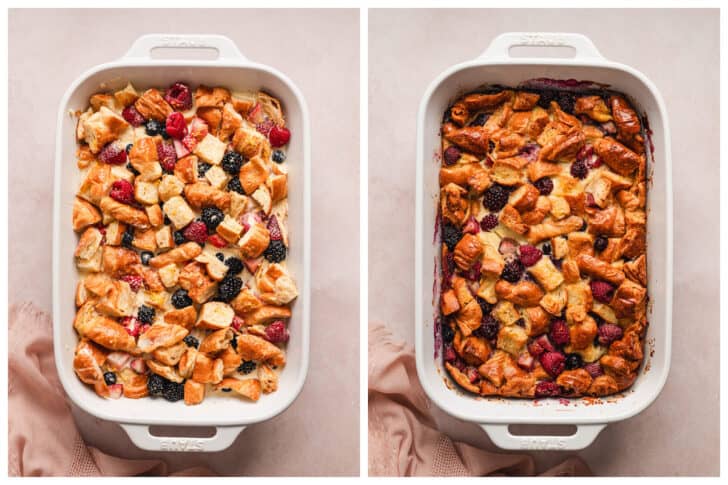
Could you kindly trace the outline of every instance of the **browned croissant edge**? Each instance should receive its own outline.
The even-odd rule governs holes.
[[[130,83],[123,89],[91,95],[87,111],[77,113],[77,165],[81,180],[72,209],[72,224],[79,237],[74,256],[79,276],[74,298],[77,311],[73,324],[80,338],[74,352],[74,370],[80,380],[92,387],[99,396],[109,399],[155,397],[196,406],[212,393],[220,392],[252,401],[277,390],[280,370],[285,366],[288,323],[297,288],[286,262],[289,247],[287,185],[288,162],[286,152],[291,135],[279,100],[264,92],[232,92],[224,87],[195,86],[179,82],[167,87],[138,90]]]
[[[440,248],[438,311],[436,318],[436,343],[450,377],[462,388],[476,395],[520,398],[606,396],[630,388],[641,366],[647,321],[646,217],[647,166],[643,120],[624,95],[608,90],[573,91],[561,89],[529,89],[494,87],[463,95],[446,110],[441,128],[442,149],[439,176],[440,191],[437,224]]]

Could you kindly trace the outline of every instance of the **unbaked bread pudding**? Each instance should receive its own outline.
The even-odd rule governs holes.
[[[226,392],[254,401],[278,388],[278,373],[284,365],[291,302],[297,297],[296,285],[285,264],[288,246],[286,146],[291,138],[279,100],[263,92],[232,93],[224,87],[191,87],[182,82],[166,88],[138,91],[130,84],[120,91],[91,95],[88,111],[77,113],[77,161],[81,181],[72,210],[72,224],[79,237],[74,256],[79,273],[75,302],[77,311],[73,325],[80,338],[75,350],[74,369],[79,379],[107,399],[157,396],[191,405],[200,404],[207,393]]]
[[[462,96],[446,111],[442,126],[442,163],[439,174],[440,194],[439,218],[441,242],[439,330],[443,348],[444,367],[461,388],[480,395],[530,398],[552,396],[606,396],[631,387],[643,358],[643,340],[648,323],[646,317],[646,143],[639,115],[623,95],[608,91],[579,93],[563,90],[534,90],[498,88]]]

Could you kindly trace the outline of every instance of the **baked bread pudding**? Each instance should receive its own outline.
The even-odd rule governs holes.
[[[605,396],[627,389],[634,381],[643,358],[643,340],[647,326],[646,213],[646,160],[645,139],[640,117],[624,96],[611,91],[583,92],[495,88],[462,96],[446,111],[442,126],[442,163],[439,174],[439,215],[441,250],[438,330],[442,340],[444,365],[452,379],[464,390],[481,395],[529,398],[552,396]]]
[[[79,273],[75,299],[77,311],[73,325],[79,336],[73,365],[78,378],[106,398],[158,396],[190,405],[200,404],[208,393],[224,392],[254,401],[278,388],[278,372],[286,363],[287,322],[298,290],[285,264],[288,247],[286,146],[291,138],[280,102],[264,92],[232,93],[224,87],[192,87],[177,82],[168,88],[139,91],[130,84],[120,91],[91,95],[88,111],[77,113],[77,161],[81,180],[72,210],[72,225],[79,237],[74,256]]]

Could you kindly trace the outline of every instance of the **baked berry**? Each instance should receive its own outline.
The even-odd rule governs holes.
[[[612,285],[606,282],[597,280],[593,280],[590,282],[590,286],[593,298],[602,303],[608,304],[611,301],[614,288]]]
[[[481,230],[485,231],[489,231],[493,230],[497,226],[499,222],[497,214],[489,214],[485,216],[480,222],[480,226]]]
[[[605,250],[607,248],[608,244],[608,238],[604,236],[600,235],[595,240],[594,244],[594,248],[597,252],[601,252]]]
[[[128,248],[131,248],[134,238],[133,228],[130,225],[125,231],[122,236],[122,245]]]
[[[233,151],[229,151],[224,155],[221,163],[223,170],[229,174],[234,175],[238,175],[243,164],[243,159],[242,155],[237,152]]]
[[[554,397],[560,395],[560,386],[552,381],[544,381],[537,383],[535,390],[535,397]]]
[[[237,334],[234,333],[230,341],[230,344],[233,349],[237,351],[237,345],[238,347],[237,338]]]
[[[238,177],[234,177],[227,183],[227,188],[229,191],[233,191],[245,196],[245,192]]]
[[[148,379],[147,383],[147,387],[150,395],[155,396],[160,396],[164,391],[166,382],[169,382],[164,378],[156,374],[151,374]]]
[[[483,337],[489,340],[495,339],[497,337],[500,325],[496,319],[490,315],[485,315],[481,322],[481,326],[475,331]]]
[[[553,377],[556,377],[563,372],[565,365],[565,358],[563,354],[559,352],[544,352],[539,358],[541,364],[546,372]]]
[[[212,206],[213,207],[205,207],[202,209],[201,218],[207,229],[210,232],[214,231],[223,220],[225,216],[221,210],[216,207]]]
[[[118,202],[130,205],[134,203],[134,188],[132,184],[126,180],[121,179],[114,181],[109,192],[109,196]]]
[[[195,337],[191,335],[187,335],[183,340],[183,341],[187,347],[199,348],[199,340]]]
[[[266,120],[256,124],[256,130],[260,133],[268,137],[270,133],[274,126],[275,126],[273,121],[271,120]]]
[[[583,160],[578,160],[573,162],[570,169],[570,172],[573,177],[580,179],[586,178],[589,169],[588,168]]]
[[[167,143],[157,143],[157,152],[159,161],[161,166],[166,173],[173,173],[177,159],[176,151],[173,144]]]
[[[183,289],[179,289],[174,292],[171,298],[172,305],[177,309],[181,309],[192,305],[193,303],[192,299],[189,296],[187,290]]]
[[[226,275],[223,279],[218,286],[218,297],[220,301],[229,302],[235,298],[240,292],[242,288],[242,279],[234,276]]]
[[[462,232],[465,234],[469,233],[470,234],[478,234],[480,231],[480,223],[476,220],[474,216],[470,216],[462,228]]]
[[[616,325],[612,324],[605,324],[598,327],[598,341],[601,345],[608,346],[614,341],[619,339],[623,336],[623,332],[622,328]]]
[[[558,91],[556,95],[556,100],[562,110],[567,113],[573,113],[574,109],[575,101],[575,96],[572,92],[564,91]]]
[[[443,359],[445,362],[452,363],[456,361],[457,357],[457,355],[452,345],[446,345],[444,349],[443,355]]]
[[[167,117],[165,125],[165,130],[168,135],[174,139],[181,140],[188,134],[187,125],[183,114],[179,112],[173,112]]]
[[[282,163],[286,160],[286,156],[284,152],[281,150],[274,150],[272,154],[272,160],[276,163]]]
[[[267,229],[269,232],[269,236],[271,240],[282,240],[282,236],[280,228],[277,219],[276,215],[271,215],[268,221],[267,225]]]
[[[564,320],[556,320],[551,323],[550,333],[549,333],[550,341],[557,345],[568,345],[570,341],[570,335],[568,326]]]
[[[162,394],[164,398],[168,401],[172,402],[176,402],[184,399],[184,387],[183,383],[176,383],[168,380],[165,384],[164,389]]]
[[[523,264],[519,260],[515,259],[506,263],[506,264],[500,276],[505,280],[511,283],[517,283],[521,278],[523,274],[524,270]]]
[[[263,254],[267,260],[273,263],[278,263],[282,261],[286,258],[286,248],[282,241],[278,240],[271,240],[268,246]]]
[[[520,260],[522,264],[526,267],[532,266],[538,262],[542,256],[542,251],[535,247],[530,245],[521,245],[519,248]]]
[[[102,150],[100,151],[98,156],[99,160],[105,163],[113,165],[120,165],[126,163],[127,159],[127,153],[120,143],[112,142],[104,146]]]
[[[595,378],[600,376],[603,375],[603,371],[601,365],[597,362],[593,362],[585,365],[584,364],[584,369],[589,373],[592,378]]]
[[[164,129],[164,125],[159,121],[153,119],[149,119],[145,124],[145,131],[148,136],[153,136],[160,135]]]
[[[462,237],[462,232],[458,228],[453,225],[447,223],[443,225],[442,232],[442,242],[445,243],[449,250],[453,251],[455,247]]]
[[[235,314],[231,323],[231,327],[236,331],[240,331],[244,325],[244,320]]]
[[[256,363],[253,361],[243,361],[237,369],[240,373],[244,374],[248,374],[252,372],[256,369]]]
[[[281,343],[289,341],[289,334],[284,322],[279,320],[272,323],[265,328],[265,334],[267,340],[273,343]]]
[[[213,234],[208,237],[207,242],[218,248],[222,248],[226,247],[228,243],[221,236],[217,234]]]
[[[195,220],[190,223],[186,226],[182,232],[185,238],[190,241],[196,242],[199,244],[203,244],[206,242],[208,234],[207,233],[207,227],[204,222],[199,220]]]
[[[561,271],[563,263],[563,260],[557,258],[552,255],[550,258],[554,266],[560,271]]]
[[[141,261],[143,265],[148,265],[150,259],[155,256],[152,252],[148,251],[142,251],[140,255]]]
[[[453,338],[454,338],[455,334],[453,330],[450,326],[449,324],[443,324],[441,327],[441,334],[443,342],[448,343],[452,342]]]
[[[564,365],[567,370],[573,370],[582,367],[583,363],[582,357],[576,353],[571,353],[566,355]]]
[[[289,142],[291,136],[290,132],[287,128],[278,126],[277,125],[272,127],[268,135],[270,143],[273,148],[277,148],[281,147],[285,145]]]
[[[551,178],[547,177],[542,177],[534,182],[533,184],[538,190],[540,194],[546,196],[550,195],[554,188],[554,184]]]
[[[493,212],[499,211],[508,203],[509,191],[501,185],[494,184],[485,191],[483,201],[484,207]]]
[[[481,309],[482,314],[485,315],[490,314],[493,309],[493,305],[488,302],[480,297],[476,295],[476,297],[475,298]]]
[[[182,111],[189,110],[192,106],[192,94],[190,88],[185,84],[180,82],[176,82],[165,91],[164,98],[174,109]]]
[[[446,166],[454,165],[460,159],[461,153],[459,149],[455,146],[450,146],[444,151],[443,156],[443,160]]]
[[[206,173],[212,166],[212,165],[205,162],[198,162],[198,178],[204,178]]]
[[[138,310],[137,318],[140,322],[151,324],[153,321],[155,314],[155,310],[149,306],[143,305]]]
[[[126,282],[131,286],[132,291],[137,292],[143,285],[143,279],[141,276],[128,274],[130,275],[125,275],[121,277],[121,280]]]
[[[235,257],[229,257],[223,262],[228,268],[228,275],[236,275],[242,272],[244,268],[243,262],[239,259]]]
[[[111,372],[105,372],[103,376],[104,377],[104,381],[108,386],[116,384],[116,377],[115,373]]]
[[[183,231],[175,231],[173,235],[175,244],[178,245],[184,244],[186,241],[186,239],[182,232]]]
[[[549,243],[544,243],[542,246],[541,251],[542,249],[543,254],[547,255],[551,255],[552,249],[551,244]]]
[[[171,221],[167,215],[165,213],[163,221],[164,225],[171,225]]]
[[[130,124],[135,127],[138,127],[144,124],[146,120],[136,109],[133,104],[123,109],[122,113],[122,117]]]

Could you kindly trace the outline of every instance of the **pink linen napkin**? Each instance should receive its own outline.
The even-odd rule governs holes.
[[[30,303],[14,305],[9,310],[8,341],[9,354],[8,381],[8,451],[9,455],[8,472],[10,476],[100,476],[168,475],[168,465],[160,460],[133,460],[111,456],[85,444],[77,429],[56,371],[53,351],[51,317]],[[197,466],[171,475],[213,475],[212,471]]]
[[[426,396],[421,386],[417,375],[413,349],[404,343],[395,341],[389,329],[381,324],[372,323],[369,327],[369,367],[368,371],[369,391],[369,476],[474,476],[497,475],[536,475],[535,459],[527,454],[494,453],[460,442],[455,442],[439,431],[429,410],[433,405]],[[542,474],[550,476],[574,476],[591,475],[591,471],[579,457],[571,457]]]

